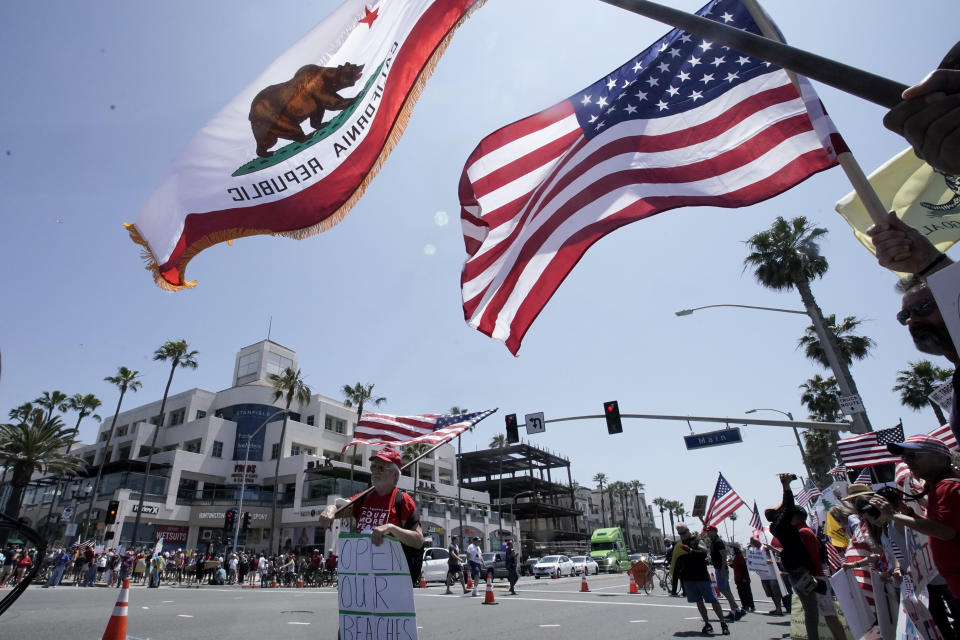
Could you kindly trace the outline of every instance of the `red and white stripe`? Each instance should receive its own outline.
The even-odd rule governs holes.
[[[496,410],[489,410],[484,412],[465,414],[463,420],[439,429],[435,428],[438,419],[447,416],[443,414],[425,414],[410,416],[399,416],[375,413],[364,413],[355,430],[353,439],[342,450],[354,445],[382,445],[403,446],[420,443],[436,445],[449,440],[468,429]]]
[[[803,102],[784,71],[777,70],[755,78],[694,109],[677,115],[621,123],[590,140],[583,136],[569,101],[507,126],[485,138],[468,158],[460,183],[461,214],[467,258],[461,277],[464,316],[469,325],[502,342],[516,355],[525,332],[576,263],[596,240],[621,226],[673,208],[706,205],[736,208],[750,205],[785,191],[814,173],[834,165],[834,160],[823,148]]]
[[[951,451],[956,451],[960,450],[957,440],[949,424],[948,424],[937,427],[927,434],[941,440],[946,444]]]

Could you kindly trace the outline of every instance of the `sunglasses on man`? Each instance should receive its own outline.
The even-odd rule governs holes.
[[[903,309],[895,315],[900,324],[905,326],[911,317],[918,318],[927,316],[938,309],[933,299],[927,299],[927,300],[914,304]]]

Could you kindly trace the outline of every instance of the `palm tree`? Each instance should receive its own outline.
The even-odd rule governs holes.
[[[929,399],[929,395],[939,386],[951,378],[954,372],[934,366],[930,361],[923,360],[908,363],[909,368],[897,372],[897,385],[891,389],[900,392],[901,404],[918,412],[928,405],[934,412],[940,425],[947,425],[947,420],[939,405]]]
[[[820,253],[817,240],[826,235],[827,230],[810,225],[805,217],[800,216],[788,221],[778,216],[769,229],[751,236],[745,243],[750,251],[744,261],[745,268],[752,267],[756,278],[761,285],[776,290],[787,290],[796,288],[821,340],[826,343],[828,356],[835,376],[843,393],[849,395],[857,394],[856,385],[845,362],[839,357],[840,351],[833,334],[828,331],[823,314],[812,293],[811,281],[824,275],[829,267],[827,261]],[[854,419],[860,432],[872,430],[865,413],[858,413]]]
[[[679,502],[675,502],[674,507],[674,513],[676,516],[678,522],[682,522],[687,514],[684,507],[683,503]]]
[[[286,367],[281,374],[271,374],[267,377],[274,387],[273,398],[274,403],[281,398],[285,398],[285,409],[275,467],[271,520],[270,542],[266,548],[271,549],[275,539],[276,515],[278,504],[279,480],[279,465],[285,451],[284,443],[290,408],[295,399],[300,406],[310,403],[311,389],[305,384],[300,370]]]
[[[643,521],[644,522],[643,514],[639,497],[640,492],[644,489],[644,484],[635,479],[628,482],[631,492],[635,500],[640,532],[640,541],[642,545],[646,543]]]
[[[139,528],[145,494],[148,489],[153,456],[159,431],[163,427],[165,407],[173,376],[178,366],[187,369],[195,369],[199,366],[196,358],[198,351],[190,349],[185,339],[169,340],[154,352],[153,361],[169,361],[171,366],[160,408],[159,414],[148,455],[144,476],[143,485],[139,494],[138,508],[136,513],[132,538],[133,547],[137,545],[138,540]]]
[[[91,416],[99,422],[103,421],[101,417],[93,412],[101,406],[101,401],[93,394],[83,394],[77,393],[70,397],[68,401],[70,409],[78,412],[78,418],[74,429],[75,437],[79,432],[79,428],[82,420],[87,416]],[[69,454],[69,445],[67,452]]]
[[[504,448],[508,445],[506,435],[501,433],[502,434],[496,434],[491,440],[488,446],[490,448]]]
[[[70,408],[68,396],[59,390],[51,392],[44,391],[40,398],[34,399],[34,403],[46,409],[47,409],[46,419],[50,419],[54,410],[61,412],[65,412]]]
[[[606,528],[607,526],[604,505],[604,484],[607,480],[607,476],[601,472],[596,474],[592,479],[595,482],[599,484],[599,488],[601,501],[601,507],[603,527]]]
[[[655,497],[652,502],[659,509],[661,516],[661,528],[662,534],[664,539],[666,539],[665,531],[664,516],[664,511],[666,510],[667,500],[661,497]]]
[[[839,402],[839,389],[835,378],[831,377],[824,379],[818,374],[799,386],[802,390],[801,401],[808,409],[810,419],[818,421],[836,422],[842,418]],[[836,466],[836,446],[839,436],[837,432],[818,429],[809,429],[804,431],[804,438],[807,457],[814,482],[819,487],[826,486],[829,470]]]
[[[675,527],[674,516],[676,512],[677,507],[681,505],[678,501],[669,500],[664,503],[666,509],[670,520],[671,520],[671,528],[674,539],[676,536],[676,532]]]
[[[840,355],[847,366],[851,365],[854,359],[861,360],[867,357],[871,348],[876,345],[875,341],[866,336],[860,336],[853,333],[863,322],[852,316],[845,317],[839,325],[836,324],[836,315],[832,314],[824,317],[827,330],[831,332],[839,348]],[[805,329],[804,334],[798,341],[798,348],[804,347],[805,356],[829,370],[830,365],[819,338],[815,326],[811,325]]]
[[[104,447],[104,452],[100,460],[94,484],[91,492],[88,506],[84,521],[83,537],[87,537],[87,530],[89,523],[89,516],[92,510],[99,488],[102,472],[114,433],[117,419],[124,396],[127,391],[135,393],[142,387],[139,371],[130,369],[124,366],[119,366],[115,376],[108,376],[103,380],[116,386],[121,391]]]
[[[627,483],[618,480],[610,484],[609,489],[612,495],[619,497],[622,514],[622,523],[626,540],[627,540],[630,547],[629,541],[633,541],[630,533],[629,516],[626,499],[630,489]]]
[[[84,467],[83,459],[63,452],[72,439],[74,433],[65,426],[60,418],[45,415],[41,408],[30,412],[25,419],[12,423],[0,425],[0,464],[12,470],[12,476],[10,481],[11,491],[4,509],[4,514],[16,520],[19,516],[23,495],[34,471],[40,472],[75,473]]]
[[[341,391],[344,396],[344,406],[350,408],[356,406],[357,410],[357,418],[356,422],[359,423],[366,404],[371,403],[375,406],[379,406],[388,400],[384,397],[374,397],[373,390],[375,385],[371,383],[364,385],[358,382],[353,386],[347,385],[343,385]],[[354,445],[351,455],[350,480],[353,483],[354,466],[354,462],[356,455],[356,445]]]

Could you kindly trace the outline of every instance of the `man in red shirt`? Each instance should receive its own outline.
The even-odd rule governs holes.
[[[893,514],[893,507],[881,497],[871,498],[871,503],[892,515],[895,520],[929,537],[934,563],[942,577],[946,580],[949,591],[956,598],[960,598],[960,539],[957,534],[960,529],[960,480],[951,468],[951,454],[947,446],[940,440],[926,435],[915,435],[907,438],[904,442],[887,445],[890,452],[900,455],[913,474],[925,481],[926,486],[923,492],[927,494],[927,507],[926,518],[902,513]]]
[[[355,521],[354,533],[370,532],[372,544],[379,546],[382,542],[384,535],[389,535],[399,540],[403,545],[417,549],[422,548],[424,540],[419,518],[413,527],[409,529],[403,527],[416,512],[416,505],[411,496],[403,492],[399,514],[395,508],[397,485],[400,475],[401,458],[399,452],[390,447],[384,447],[370,457],[371,483],[374,491],[344,507],[342,511],[350,509]],[[331,527],[339,511],[336,505],[328,505],[321,514],[319,521],[321,527]]]

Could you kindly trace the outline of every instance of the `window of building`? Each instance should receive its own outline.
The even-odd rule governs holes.
[[[268,351],[266,359],[266,373],[278,375],[282,374],[285,369],[289,368],[293,368],[293,361],[289,358],[283,356],[279,354]]]
[[[217,458],[221,458],[223,449],[223,442],[214,440],[213,442],[211,455]]]
[[[184,450],[195,453],[201,453],[202,439],[198,439],[193,440],[184,442]]]
[[[95,461],[95,454],[90,454],[86,456],[83,458],[88,466],[93,466]]]
[[[329,430],[332,431],[333,429],[333,418],[330,416],[325,416],[324,421],[324,426],[325,430]]]
[[[110,435],[110,434],[109,430],[105,431],[100,434],[100,440],[101,442],[105,442],[109,439]]]
[[[302,454],[307,455],[315,455],[315,448],[300,444],[294,442],[291,447],[291,456],[294,456]]]
[[[123,425],[117,428],[117,434],[116,432],[117,437],[125,436],[128,433],[129,425]]]
[[[311,415],[307,416],[306,424],[310,426],[314,426],[315,424],[315,417],[314,415]]]
[[[338,433],[345,433],[346,429],[346,421],[329,416],[325,416],[324,425],[325,430],[329,430]]]
[[[176,410],[171,413],[170,424],[169,426],[173,426],[183,424],[185,419],[186,409],[182,408]]]
[[[260,358],[260,352],[254,352],[242,356],[239,358],[238,367],[238,377],[257,374],[259,372]]]
[[[197,409],[195,415],[195,420],[199,420],[206,417],[207,413],[206,411]]]
[[[156,426],[162,425],[164,420],[163,420],[165,416],[163,415],[160,415],[152,417],[149,420],[150,423]]]
[[[280,453],[280,443],[276,443],[272,445],[271,452],[271,459],[275,459],[279,457]]]
[[[131,446],[128,444],[120,449],[119,454],[119,459],[126,460],[124,459],[129,459],[131,450]]]

